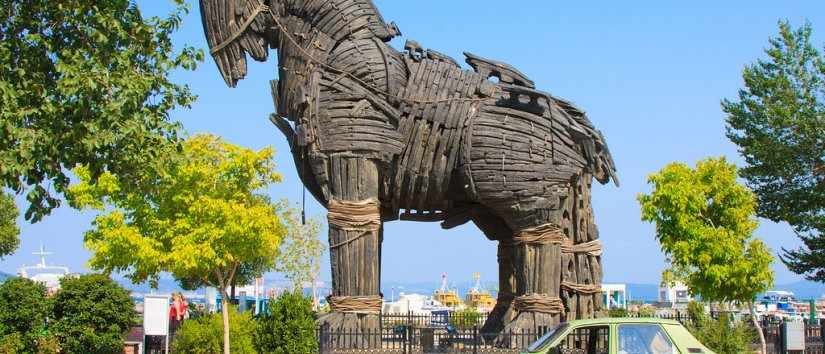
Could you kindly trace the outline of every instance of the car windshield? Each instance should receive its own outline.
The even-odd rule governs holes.
[[[563,323],[549,330],[541,337],[528,347],[527,350],[529,352],[535,352],[546,344],[550,342],[557,337],[557,334],[563,333],[566,327],[567,327],[567,323]]]

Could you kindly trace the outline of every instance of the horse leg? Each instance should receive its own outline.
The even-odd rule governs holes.
[[[508,253],[508,249],[499,246],[497,259],[499,267],[497,300],[496,304],[488,316],[481,330],[482,333],[486,335],[498,333],[504,328],[504,324],[510,322],[515,315],[512,302],[515,291],[515,280],[514,276],[515,270],[514,266]],[[481,208],[473,211],[471,218],[474,223],[485,235],[488,239],[492,240],[509,239],[512,235],[512,231],[503,219],[499,218],[492,210],[485,208]]]
[[[538,336],[548,329],[563,321],[594,317],[600,306],[599,296],[601,291],[601,247],[590,204],[590,185],[592,177],[586,173],[574,179],[566,188],[567,190],[553,207],[523,207],[527,205],[542,206],[527,199],[521,200],[521,207],[498,207],[495,212],[515,230],[508,239],[499,237],[499,262],[501,270],[513,272],[505,284],[512,289],[512,295],[500,292],[499,298],[510,299],[507,308],[513,315],[500,317],[503,329],[498,337],[500,344],[515,347],[522,347],[528,343],[514,342],[524,336],[507,336],[511,333],[534,333]],[[487,328],[496,328],[491,322]]]
[[[380,313],[382,304],[380,294],[380,276],[382,227],[378,197],[378,169],[374,161],[363,157],[347,155],[332,155],[329,159],[330,193],[332,197],[328,207],[330,256],[332,273],[332,293],[328,299],[332,311],[318,320],[320,325],[326,327],[331,333],[330,340],[340,345],[356,348],[373,347],[379,343],[370,343],[368,338],[365,343],[356,343],[350,339],[338,334],[345,332],[360,332],[380,329]]]

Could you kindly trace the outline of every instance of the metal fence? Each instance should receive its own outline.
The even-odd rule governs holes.
[[[411,313],[401,314],[397,313],[380,315],[382,326],[387,328],[399,325],[406,325],[418,327],[422,327],[451,326],[463,329],[470,329],[476,326],[482,326],[487,318],[487,313],[469,312],[459,312],[437,311],[430,314]]]
[[[502,354],[519,353],[540,337],[540,333],[525,332],[482,333],[477,326],[470,329],[455,329],[399,325],[395,327],[362,331],[334,331],[324,327],[318,329],[319,347],[322,354],[370,353],[396,353],[400,354],[419,353],[491,353]]]
[[[381,314],[382,329],[362,331],[340,331],[327,328],[318,328],[317,333],[321,353],[339,354],[354,353],[492,353],[519,353],[542,335],[544,331],[497,333],[483,333],[481,328],[487,317],[483,314],[445,313],[427,314]],[[771,354],[786,353],[784,346],[785,334],[782,321],[764,320],[761,324],[767,345],[767,352]],[[816,325],[806,325],[805,330],[806,349],[803,354],[825,354],[825,319]],[[692,319],[685,314],[676,314],[654,316],[658,318],[674,320],[688,326]],[[607,332],[599,334],[598,338],[607,337]],[[711,314],[711,317],[718,319],[720,314]],[[754,342],[754,350],[759,345]],[[570,335],[581,335],[574,333]]]

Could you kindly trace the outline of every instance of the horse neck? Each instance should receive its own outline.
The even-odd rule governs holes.
[[[390,40],[397,32],[393,31],[387,26],[378,10],[371,1],[367,3],[362,3],[358,6],[351,6],[348,1],[336,0],[317,1],[309,0],[283,0],[283,12],[288,17],[296,17],[301,19],[313,29],[324,33],[338,41],[354,36],[362,38],[366,36],[376,36],[384,40]]]

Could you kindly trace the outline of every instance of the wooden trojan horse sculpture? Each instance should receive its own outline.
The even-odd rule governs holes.
[[[334,329],[369,329],[379,327],[382,223],[393,220],[440,221],[445,229],[473,221],[489,239],[498,242],[499,284],[498,302],[484,327],[486,333],[515,329],[532,330],[566,320],[591,317],[598,308],[602,272],[600,264],[601,246],[591,207],[591,180],[617,182],[613,161],[603,137],[582,112],[567,102],[535,89],[533,81],[508,64],[465,53],[472,70],[464,70],[452,58],[408,40],[403,53],[386,44],[400,32],[394,24],[386,24],[371,0],[200,0],[202,19],[210,50],[227,84],[232,87],[246,75],[246,54],[259,61],[266,60],[270,47],[278,50],[279,80],[272,83],[276,112],[271,119],[288,139],[299,174],[308,191],[328,209],[333,292],[329,299],[332,313],[320,320]]]

